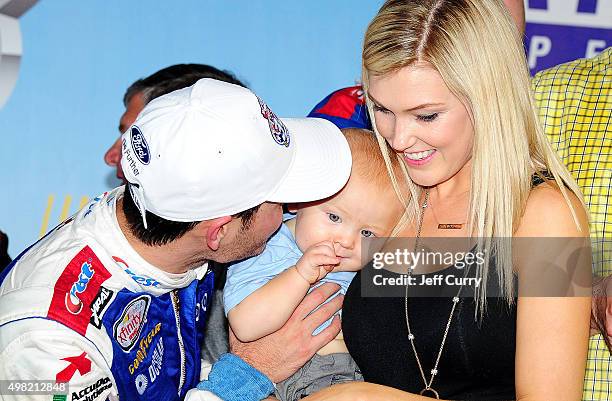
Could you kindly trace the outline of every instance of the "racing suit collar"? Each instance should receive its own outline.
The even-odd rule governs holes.
[[[117,203],[117,199],[123,196],[124,187],[120,187],[107,194],[108,197],[115,195],[111,202],[100,202],[104,205],[107,205],[103,213],[114,243],[117,255],[113,255],[113,259],[120,269],[145,290],[149,292],[157,290],[161,292],[166,292],[173,289],[186,287],[194,280],[203,278],[206,274],[208,270],[208,263],[205,263],[201,266],[183,273],[175,274],[166,272],[149,263],[132,248],[121,230],[118,223],[116,211]]]

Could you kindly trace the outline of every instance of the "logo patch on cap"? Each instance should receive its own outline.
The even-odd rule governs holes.
[[[136,156],[141,163],[145,165],[148,165],[150,161],[150,153],[149,148],[144,136],[140,130],[137,126],[131,126],[131,141],[132,147]]]
[[[257,96],[261,109],[261,113],[263,117],[267,120],[269,125],[270,131],[274,140],[279,144],[288,147],[290,143],[290,136],[289,131],[283,123],[261,99]]]

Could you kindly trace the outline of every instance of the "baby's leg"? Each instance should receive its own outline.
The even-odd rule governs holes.
[[[361,372],[354,361],[348,353],[333,353],[325,355],[315,354],[313,358],[309,361],[292,376],[276,385],[275,397],[282,401],[292,401],[299,400],[322,389],[332,385],[352,381],[362,381],[363,379]]]
[[[349,352],[343,339],[343,334],[341,330],[336,338],[319,350],[316,354],[322,355],[326,355],[336,353],[349,353]]]

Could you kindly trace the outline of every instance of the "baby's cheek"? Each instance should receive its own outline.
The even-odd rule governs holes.
[[[322,225],[317,227],[313,228],[310,233],[311,239],[313,242],[318,243],[326,241],[334,241],[334,232],[332,227]]]
[[[318,243],[321,242],[317,237],[318,237],[316,232],[313,232],[312,228],[308,229],[304,229],[307,227],[303,227],[299,231],[296,226],[296,242],[300,250],[304,252],[309,248]]]
[[[308,248],[308,239],[303,232],[300,232],[296,227],[296,242],[299,249],[303,252]]]

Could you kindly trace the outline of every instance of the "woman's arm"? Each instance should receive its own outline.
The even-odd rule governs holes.
[[[309,396],[303,399],[306,401],[394,401],[431,401],[432,398],[422,396],[409,393],[389,387],[371,383],[363,382],[352,382],[349,383],[334,385]]]
[[[582,396],[583,381],[587,355],[591,301],[590,294],[591,267],[589,254],[584,246],[576,245],[589,243],[583,240],[588,234],[588,221],[583,206],[573,194],[569,194],[581,229],[577,228],[568,205],[558,189],[548,185],[542,185],[532,191],[522,220],[515,237],[526,237],[533,248],[528,253],[523,245],[516,266],[519,278],[519,298],[518,302],[515,376],[517,400],[580,400]],[[567,288],[566,295],[558,291],[563,288]],[[529,288],[529,293],[524,295],[523,288]]]

